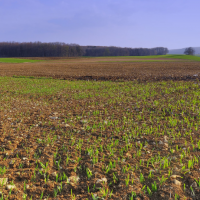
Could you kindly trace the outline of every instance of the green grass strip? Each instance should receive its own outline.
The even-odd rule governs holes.
[[[105,63],[110,62],[173,62],[176,60],[144,60],[140,59],[142,60],[131,60],[117,61],[118,60],[114,61],[97,61],[100,62],[107,62]]]
[[[38,62],[43,60],[36,60],[26,59],[12,58],[0,58],[0,63],[33,63]]]
[[[167,58],[176,59],[184,59],[196,61],[200,61],[200,57],[199,56],[183,55],[173,54],[175,55],[169,54],[165,55],[161,55],[145,56],[116,56],[100,57],[90,57],[91,58],[113,58],[128,59],[153,59],[162,58],[169,59]],[[148,60],[143,61],[146,62],[154,62],[156,61]],[[89,57],[85,57],[85,58],[89,58]],[[160,62],[162,62],[161,60]]]

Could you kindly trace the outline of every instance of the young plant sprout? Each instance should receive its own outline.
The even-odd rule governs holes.
[[[93,81],[94,77],[89,77],[90,81],[82,80],[76,81],[31,77],[0,77],[1,90],[0,141],[0,184],[2,188],[2,194],[1,199],[11,199],[15,198],[22,199],[48,199],[72,199],[80,198],[87,199],[112,199],[125,198],[133,200],[137,198],[143,199],[147,198],[152,199],[162,195],[162,191],[169,193],[169,197],[176,199],[185,198],[198,198],[198,190],[200,186],[200,180],[198,176],[200,143],[198,134],[200,118],[199,112],[200,104],[199,81],[195,79],[191,81],[161,80],[142,81],[132,80],[125,81],[121,80],[111,81]],[[179,181],[181,175],[182,190],[174,191],[169,187],[175,178]],[[91,59],[90,65],[95,67],[95,61],[103,58],[79,58],[83,66]],[[175,66],[174,62],[164,62],[163,69],[167,70],[169,64]],[[66,59],[56,60],[56,65],[64,65]],[[189,186],[187,176],[195,176],[193,181]],[[74,59],[70,59],[66,67],[73,65]],[[31,191],[39,191],[35,196],[31,197]],[[54,60],[48,62],[48,69],[51,70],[51,64]],[[11,185],[15,190],[7,189],[7,185]],[[163,60],[166,55],[160,55],[159,60]],[[123,62],[123,68],[131,63]],[[152,68],[155,69],[156,62],[152,62]],[[103,64],[99,63],[98,69],[102,68]],[[180,60],[175,64],[180,67]],[[127,61],[125,57],[119,59]],[[134,61],[135,57],[128,57]],[[142,70],[145,63],[141,63]],[[5,189],[9,191],[4,193]]]

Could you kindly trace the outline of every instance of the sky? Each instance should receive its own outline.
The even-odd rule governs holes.
[[[81,45],[104,46],[109,46],[128,47],[135,48],[140,47],[144,48],[163,47],[170,49],[175,49],[187,47],[200,47],[200,1],[198,0],[0,0],[0,42],[8,42],[12,41],[19,42],[33,42],[37,41],[46,42],[54,42],[75,43]]]

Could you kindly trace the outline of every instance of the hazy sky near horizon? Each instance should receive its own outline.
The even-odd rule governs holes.
[[[200,0],[120,0],[0,0],[0,42],[10,41],[23,42],[32,42],[36,41],[47,42],[56,42],[75,43],[81,45],[89,45],[130,47],[134,48],[139,47],[149,48],[156,47],[166,47],[170,49],[182,48],[191,46],[196,47],[200,46],[200,28],[199,24],[200,20]]]

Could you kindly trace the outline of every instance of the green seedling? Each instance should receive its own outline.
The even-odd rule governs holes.
[[[157,191],[157,185],[155,181],[153,181],[155,182],[151,184],[152,186],[152,191],[155,192]]]

